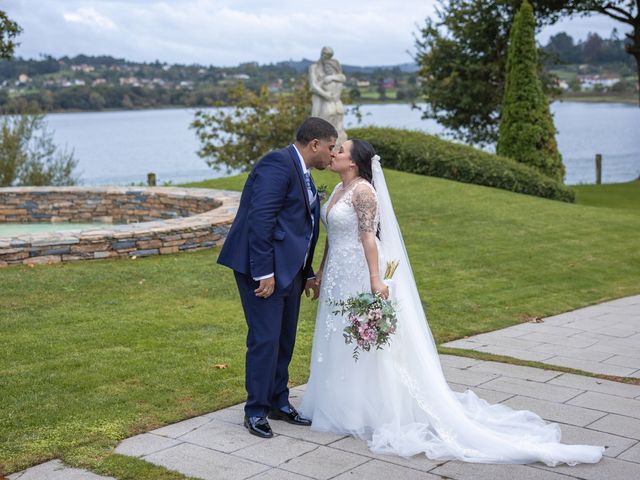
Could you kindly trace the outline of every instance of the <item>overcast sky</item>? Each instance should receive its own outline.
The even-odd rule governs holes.
[[[274,0],[178,0],[170,1],[148,0],[3,0],[0,7],[25,30],[18,40],[22,43],[16,51],[18,56],[34,58],[43,53],[56,56],[84,54],[98,55],[104,54],[136,61],[159,61],[171,63],[198,63],[207,65],[230,66],[249,61],[265,63],[287,60],[316,59],[323,45],[332,46],[339,62],[352,65],[388,65],[410,62],[414,43],[413,34],[428,15],[432,15],[436,0]],[[602,16],[564,21],[539,33],[538,42],[546,43],[550,35],[564,30],[577,39],[585,38],[589,31],[608,37],[617,23]]]

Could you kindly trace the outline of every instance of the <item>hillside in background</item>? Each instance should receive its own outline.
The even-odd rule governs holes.
[[[201,107],[229,103],[228,90],[238,81],[255,91],[265,84],[273,94],[286,93],[306,77],[307,68],[314,60],[304,59],[265,64],[250,62],[231,67],[193,64],[169,64],[165,62],[134,62],[121,58],[82,55],[56,58],[44,55],[39,59],[16,59],[0,61],[0,110],[5,111],[18,110],[24,101],[33,102],[43,111],[67,111],[177,107]],[[637,83],[632,57],[624,52],[624,41],[613,35],[608,40],[591,33],[584,41],[577,42],[564,32],[552,37],[544,48],[546,70],[558,78],[558,85],[563,96],[596,96],[600,99],[618,100],[635,97]],[[343,94],[345,102],[394,102],[417,101],[420,97],[420,80],[414,62],[388,66],[364,66],[342,65],[347,81]]]
[[[238,82],[255,91],[265,84],[273,94],[286,93],[305,78],[311,60],[289,61],[261,65],[256,62],[243,63],[233,67],[169,64],[157,61],[148,63],[132,62],[121,58],[80,55],[72,58],[44,56],[38,60],[17,58],[10,61],[0,61],[0,107],[9,112],[21,100],[35,102],[42,110],[51,111],[152,108],[171,106],[210,106],[220,103],[228,103],[228,89]],[[418,95],[417,66],[411,63],[392,66],[358,66],[342,65],[348,79],[344,90],[345,100],[362,98],[371,101],[402,101],[415,99]]]

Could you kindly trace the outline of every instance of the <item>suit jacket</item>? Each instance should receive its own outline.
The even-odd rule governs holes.
[[[320,202],[318,197],[313,207],[310,206],[301,166],[294,146],[289,147],[268,153],[254,166],[244,186],[237,214],[219,255],[218,263],[255,278],[274,273],[277,286],[284,288],[290,284],[302,268],[306,279],[313,277],[312,260],[319,233],[319,220]],[[308,247],[309,251],[306,263],[304,262]],[[314,220],[312,229],[312,215]]]

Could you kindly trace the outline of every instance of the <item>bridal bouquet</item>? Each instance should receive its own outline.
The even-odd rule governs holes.
[[[355,296],[333,303],[339,307],[333,314],[347,315],[348,323],[343,332],[346,344],[355,344],[353,358],[358,361],[360,350],[370,351],[373,346],[377,351],[390,344],[391,336],[395,333],[397,324],[396,305],[390,300],[386,300],[378,293],[361,293]],[[390,281],[398,265],[397,261],[387,263],[384,279]]]

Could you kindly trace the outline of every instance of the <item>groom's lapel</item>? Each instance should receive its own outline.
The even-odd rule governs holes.
[[[298,156],[295,150],[293,145],[290,145],[287,150],[293,163],[301,186],[306,207],[309,213],[313,215],[310,205],[303,173]]]

